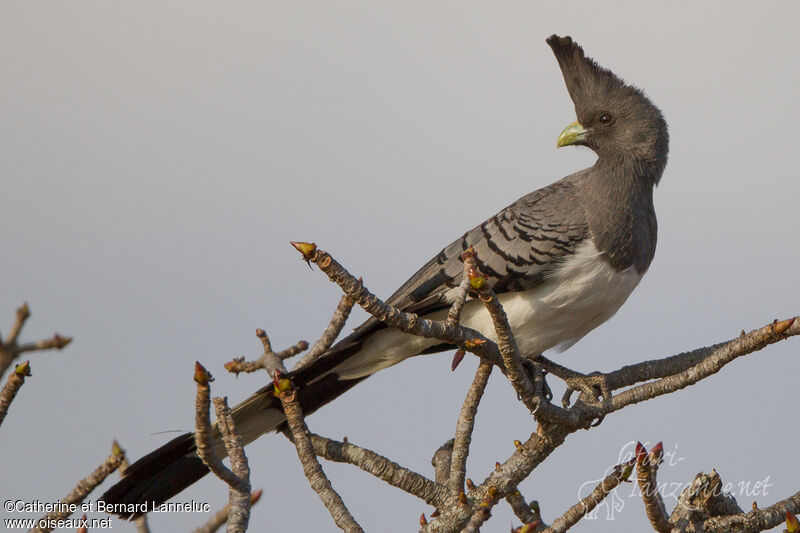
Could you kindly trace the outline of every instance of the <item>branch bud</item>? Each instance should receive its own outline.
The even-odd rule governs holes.
[[[14,372],[18,375],[24,377],[29,377],[32,375],[30,369],[30,364],[28,359],[26,361],[15,366]]]
[[[652,447],[649,453],[649,458],[652,465],[657,465],[661,462],[663,455],[663,442],[659,441],[657,444]]]
[[[459,349],[454,354],[453,359],[451,365],[451,371],[455,371],[457,367],[461,362],[464,358],[465,354],[465,350]]]
[[[481,274],[474,268],[470,267],[468,270],[468,274],[470,281],[470,285],[473,289],[478,290],[482,289],[486,284],[486,278]]]
[[[783,321],[777,322],[773,324],[772,328],[775,333],[782,334],[795,322],[795,318],[791,318]]]
[[[310,262],[314,259],[316,255],[317,247],[315,243],[301,242],[296,242],[292,241],[290,243],[295,249],[301,253],[305,262],[310,266]]]
[[[647,456],[647,450],[641,442],[637,441],[635,451],[635,458],[637,464],[642,464],[642,462]]]
[[[196,360],[195,366],[194,381],[201,385],[207,385],[214,380],[213,376],[198,362]]]
[[[465,344],[466,349],[471,350],[486,343],[486,339],[470,339],[466,341],[465,340],[464,346]]]
[[[787,533],[796,533],[800,532],[800,522],[797,517],[788,510],[786,510],[786,529]]]

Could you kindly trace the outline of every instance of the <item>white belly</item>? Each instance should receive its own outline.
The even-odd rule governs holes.
[[[643,277],[632,269],[619,273],[599,257],[599,253],[591,241],[586,241],[545,283],[526,291],[502,294],[499,298],[506,312],[521,354],[525,356],[534,356],[554,347],[564,351],[593,329],[613,316]],[[368,375],[415,355],[440,341],[412,336],[391,328],[378,331],[366,340],[361,351],[334,370],[344,380]],[[463,308],[461,323],[482,333],[488,338],[496,340],[491,318],[481,302],[472,299]],[[440,320],[446,317],[447,311],[443,310],[425,317]]]

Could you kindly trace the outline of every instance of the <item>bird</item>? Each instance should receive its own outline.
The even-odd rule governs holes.
[[[658,229],[652,196],[667,164],[669,139],[667,124],[658,107],[640,90],[599,65],[571,37],[554,35],[546,39],[557,61],[578,118],[557,137],[557,146],[584,146],[598,155],[595,164],[528,194],[455,240],[408,279],[386,302],[400,310],[435,320],[445,318],[463,276],[463,252],[471,247],[478,268],[503,304],[521,354],[534,356],[550,349],[565,350],[616,313],[647,271],[655,255]],[[456,348],[440,341],[409,335],[370,318],[311,364],[290,374],[304,412],[310,414],[373,374],[413,356]],[[161,504],[209,473],[196,451],[193,433],[179,436],[129,466],[121,480],[100,496],[110,510],[124,519],[137,518],[146,504]],[[280,430],[286,421],[271,384],[252,395],[231,410],[235,424],[245,444],[272,430]],[[462,309],[460,323],[496,340],[491,318],[482,303],[472,295]],[[224,446],[214,445],[218,455],[225,456]]]

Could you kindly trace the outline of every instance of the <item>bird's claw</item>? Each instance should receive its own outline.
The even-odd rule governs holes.
[[[570,406],[572,393],[578,391],[581,393],[580,398],[586,405],[597,405],[601,403],[601,399],[606,399],[611,397],[611,391],[605,375],[599,372],[593,372],[593,373],[565,379],[567,388],[562,398],[562,407],[567,408]]]

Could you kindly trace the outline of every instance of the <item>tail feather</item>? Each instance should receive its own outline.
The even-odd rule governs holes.
[[[194,434],[188,433],[171,441],[133,463],[126,471],[122,479],[101,496],[101,500],[114,507],[108,511],[125,519],[135,518],[173,497],[206,475],[208,470],[196,453]],[[350,379],[343,379],[336,372],[337,367],[359,353],[366,338],[385,326],[372,318],[333,347],[321,358],[291,374],[291,378],[298,389],[298,400],[305,414],[309,414],[341,395],[368,376],[364,375]],[[273,387],[271,383],[231,409],[235,425],[246,445],[268,431],[282,429],[285,420],[280,401],[273,393]],[[222,458],[227,455],[218,432],[214,431],[214,451]],[[438,345],[427,352],[445,349],[445,345]]]
[[[196,454],[194,433],[187,433],[176,438],[130,465],[121,480],[104,493],[100,499],[113,508],[108,510],[124,519],[135,519],[176,495],[206,475],[210,471]],[[365,378],[341,381],[331,370],[338,362],[357,352],[361,343],[352,335],[342,341],[324,357],[291,376],[298,387],[298,399],[304,412],[308,414],[334,399]],[[279,401],[273,394],[273,388],[271,384],[255,393],[232,409],[233,422],[246,445],[268,431],[280,429],[285,420]],[[221,458],[227,455],[218,432],[214,431],[214,450]]]
[[[123,478],[102,495],[100,499],[108,505],[113,506],[113,513],[124,519],[135,519],[177,494],[206,475],[210,471],[195,453],[194,435],[189,432],[172,440],[163,446],[143,457],[128,467]]]

